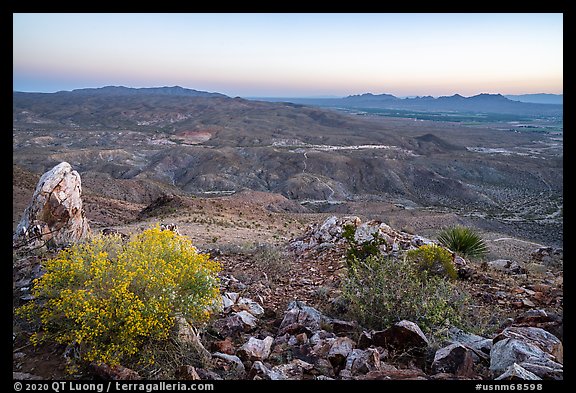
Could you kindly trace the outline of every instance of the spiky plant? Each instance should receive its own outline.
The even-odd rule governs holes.
[[[481,258],[487,254],[488,248],[482,237],[471,228],[460,226],[454,226],[443,230],[442,230],[438,236],[438,241],[443,245],[453,251],[467,257]]]

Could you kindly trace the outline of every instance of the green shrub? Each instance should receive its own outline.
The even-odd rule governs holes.
[[[438,237],[438,241],[443,245],[451,250],[464,256],[481,258],[487,254],[488,250],[487,246],[482,238],[473,230],[471,228],[459,226],[454,226],[441,231]]]
[[[219,280],[217,274],[221,268],[218,263],[209,259],[208,255],[199,254],[189,239],[170,231],[163,231],[157,226],[139,234],[126,244],[122,244],[119,237],[109,236],[97,236],[82,244],[76,244],[44,263],[45,275],[34,281],[33,294],[36,298],[18,309],[17,313],[38,324],[40,330],[31,336],[32,343],[47,340],[66,345],[73,344],[80,347],[80,359],[87,362],[98,361],[113,365],[132,355],[137,355],[143,346],[152,341],[168,339],[172,329],[175,315],[181,315],[191,322],[200,324],[208,320],[212,312],[218,309],[220,302]]]
[[[409,250],[406,254],[406,258],[414,264],[417,271],[421,274],[423,273],[448,278],[452,280],[457,278],[457,274],[452,259],[452,254],[444,248],[433,244],[428,245],[423,245],[417,249]]]
[[[415,264],[407,259],[394,259],[382,256],[371,256],[357,263],[355,269],[349,269],[347,277],[343,280],[343,293],[348,305],[348,312],[364,327],[375,329],[383,329],[403,319],[410,320],[418,324],[424,332],[429,332],[436,328],[451,325],[457,326],[462,325],[463,309],[470,300],[467,294],[459,289],[451,282],[439,276],[424,274],[416,268]]]
[[[269,281],[274,282],[274,283],[279,282],[290,273],[290,263],[279,248],[271,244],[259,244],[253,252],[254,265],[257,270],[265,273]]]
[[[353,268],[357,263],[366,259],[372,256],[377,256],[381,255],[380,246],[386,243],[384,239],[379,234],[377,230],[373,235],[372,239],[364,242],[358,242],[355,237],[356,229],[354,225],[349,224],[343,226],[343,232],[342,237],[344,238],[348,245],[346,253],[346,260],[348,268]]]

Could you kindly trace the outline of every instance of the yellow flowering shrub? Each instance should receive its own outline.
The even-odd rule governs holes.
[[[181,315],[193,323],[204,323],[221,304],[218,273],[222,269],[218,262],[209,259],[208,255],[200,254],[189,239],[174,232],[165,230],[155,226],[133,237],[128,243],[123,245],[119,236],[95,236],[90,241],[72,246],[44,264],[45,274],[34,282],[33,294],[36,298],[16,311],[31,321],[39,322],[40,329],[30,337],[33,343],[48,339],[63,344],[75,344],[79,346],[81,359],[87,361],[100,361],[111,365],[118,364],[124,357],[136,354],[147,341],[168,339],[176,315]]]
[[[418,249],[409,250],[406,255],[408,260],[414,263],[418,271],[424,274],[434,275],[453,280],[457,278],[457,273],[454,265],[452,261],[452,254],[445,248],[432,244],[421,245]]]

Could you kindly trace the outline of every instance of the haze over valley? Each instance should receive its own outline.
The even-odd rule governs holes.
[[[280,194],[311,211],[353,212],[355,204],[363,202],[383,202],[407,209],[442,210],[521,227],[528,223],[535,224],[543,230],[527,230],[531,237],[546,234],[556,242],[561,242],[563,159],[561,105],[509,103],[513,109],[496,113],[466,110],[450,114],[467,118],[449,122],[450,117],[435,117],[443,121],[433,121],[387,113],[360,111],[354,104],[338,110],[290,103],[255,101],[177,87],[148,89],[108,87],[47,94],[13,92],[14,134],[14,164],[39,175],[61,161],[67,161],[82,174],[87,189],[95,189],[122,200],[149,204],[165,188],[189,195],[208,196],[232,194],[246,189]],[[127,181],[145,183],[153,192],[133,194]],[[482,106],[492,99],[500,103],[508,100],[497,94],[482,100]],[[504,117],[500,120],[481,119],[478,113]],[[442,113],[431,104],[430,110],[417,112],[429,115]]]

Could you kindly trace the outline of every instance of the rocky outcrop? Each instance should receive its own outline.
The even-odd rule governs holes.
[[[17,248],[35,248],[45,246],[59,248],[83,240],[91,231],[83,209],[81,196],[82,192],[80,175],[66,162],[62,162],[42,175],[37,185],[30,204],[25,210],[23,216],[16,229],[13,239],[13,246]]]
[[[349,226],[354,227],[354,240],[360,244],[366,242],[373,240],[376,236],[384,241],[380,246],[380,249],[384,255],[396,254],[402,250],[407,250],[417,248],[422,245],[434,243],[432,240],[419,236],[396,230],[385,223],[377,220],[373,220],[362,223],[359,217],[353,216],[340,217],[332,216],[327,219],[321,224],[316,224],[310,225],[304,235],[294,239],[290,243],[290,248],[297,253],[302,253],[311,250],[316,251],[320,251],[344,245],[345,239],[343,236],[345,229]]]

